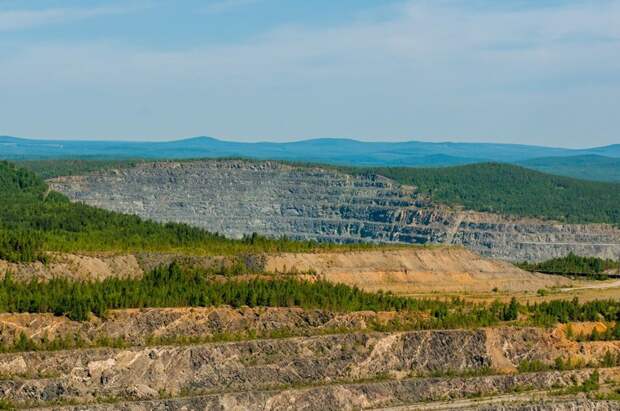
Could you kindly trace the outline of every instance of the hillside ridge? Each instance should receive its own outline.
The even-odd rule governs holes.
[[[245,156],[263,159],[299,159],[302,155],[313,161],[324,161],[330,159],[339,164],[344,161],[336,161],[339,155],[346,154],[347,161],[353,161],[352,155],[362,156],[367,159],[357,163],[388,164],[397,165],[406,163],[407,158],[411,159],[440,154],[458,158],[467,158],[478,161],[488,161],[494,159],[502,161],[517,161],[546,156],[566,156],[590,154],[606,155],[612,157],[620,157],[617,145],[613,145],[580,149],[574,149],[516,144],[491,143],[429,142],[415,140],[390,142],[366,141],[343,138],[321,138],[282,142],[270,142],[266,141],[250,142],[230,141],[207,136],[200,136],[177,140],[158,141],[88,140],[73,140],[51,139],[47,140],[31,139],[7,136],[0,136],[0,144],[6,144],[0,158],[53,158],[89,156],[107,157],[113,155],[128,158],[186,158],[190,155],[197,156],[221,157],[222,155]],[[208,150],[192,154],[183,151],[184,147]],[[212,152],[213,148],[225,150],[223,152]],[[318,147],[324,151],[313,151],[312,147]],[[44,148],[48,151],[38,150],[39,146]],[[226,150],[237,150],[230,153]]]
[[[422,244],[450,244],[462,245],[486,256],[521,261],[540,261],[573,253],[615,259],[620,252],[620,230],[607,224],[571,224],[587,212],[607,213],[607,222],[614,222],[617,201],[610,206],[604,202],[620,195],[615,189],[602,198],[576,190],[582,198],[581,203],[565,202],[565,196],[558,196],[552,205],[560,204],[571,219],[565,222],[537,219],[538,213],[521,213],[522,217],[459,209],[442,205],[432,192],[430,197],[414,184],[408,186],[378,175],[378,171],[347,174],[332,167],[306,167],[280,163],[237,160],[203,160],[186,162],[140,163],[135,167],[96,172],[79,176],[62,177],[50,180],[50,187],[63,193],[73,200],[116,211],[134,214],[159,221],[179,221],[233,237],[239,237],[255,232],[265,235],[343,243],[372,242]],[[522,195],[528,187],[517,188],[513,203],[507,202],[507,210],[529,207],[528,199]],[[488,197],[493,198],[498,189],[511,187],[492,181],[474,183],[479,188],[489,184]],[[574,182],[590,187],[591,183],[557,177],[561,183]],[[596,222],[595,216],[582,221]],[[604,205],[596,210],[597,201]],[[468,175],[456,175],[461,180]]]

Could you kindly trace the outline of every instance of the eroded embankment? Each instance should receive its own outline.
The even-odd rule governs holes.
[[[138,277],[144,274],[143,269],[134,255],[91,256],[59,253],[49,253],[49,262],[12,263],[4,260],[0,260],[0,279],[10,272],[13,279],[21,281],[28,281],[32,279],[47,280],[54,278],[66,278],[76,280],[101,280],[112,277]]]
[[[21,334],[40,344],[57,339],[79,341],[86,346],[119,339],[126,345],[47,351],[29,351],[0,354],[0,398],[21,407],[60,405],[68,403],[87,404],[63,409],[93,409],[98,402],[98,409],[248,409],[349,409],[389,407],[415,403],[511,393],[517,391],[556,389],[582,383],[593,373],[592,367],[601,367],[601,382],[618,382],[618,370],[609,367],[620,362],[620,341],[577,342],[566,338],[564,325],[553,329],[509,327],[486,328],[471,330],[442,330],[378,332],[368,326],[386,324],[404,314],[364,312],[341,313],[293,308],[161,308],[109,311],[107,318],[78,322],[45,314],[0,314],[0,336],[6,341],[19,342]],[[237,341],[203,343],[200,339],[228,333],[233,336],[239,331],[246,333]],[[263,332],[299,333],[298,337],[264,338]],[[540,372],[522,373],[521,364],[539,363]],[[573,325],[573,330],[589,333],[596,323]],[[549,371],[561,357],[564,371]]]
[[[365,332],[370,333],[382,329],[399,327],[415,326],[415,320],[422,314],[368,311],[347,313],[338,313],[325,310],[304,310],[300,308],[232,308],[228,307],[206,308],[163,308],[110,310],[105,318],[91,317],[91,321],[73,321],[63,316],[56,317],[51,314],[0,314],[0,343],[4,348],[14,347],[22,335],[39,346],[59,340],[71,347],[77,342],[83,346],[117,345],[130,346],[150,346],[160,344],[184,344],[200,341],[242,340],[273,337],[306,336],[327,337],[327,334],[346,335],[341,333]],[[487,365],[500,369],[513,370],[521,361],[534,359],[548,362],[560,357],[580,360],[584,363],[594,362],[608,351],[614,353],[619,346],[615,341],[579,342],[566,338],[566,325],[548,329],[533,327],[498,327],[475,330],[419,331],[407,331],[397,332],[391,335],[422,335],[427,344],[444,335],[448,342],[436,341],[440,345],[451,344],[451,336],[462,335],[478,336],[485,345],[485,356],[490,358]],[[605,325],[601,323],[573,323],[570,330],[574,334],[590,334],[595,327],[600,332],[604,331]]]
[[[441,401],[497,395],[507,392],[516,392],[531,390],[544,390],[571,386],[588,378],[591,373],[586,370],[563,372],[550,372],[510,376],[500,375],[471,378],[431,379],[409,379],[350,384],[337,384],[306,388],[223,393],[154,400],[128,402],[116,401],[111,404],[57,407],[52,409],[63,410],[130,410],[136,411],[181,409],[194,410],[292,410],[325,411],[336,410],[385,409],[389,407],[405,407],[399,409],[432,409],[432,401]],[[617,402],[584,400],[561,400],[530,403],[485,407],[483,401],[481,409],[474,405],[468,408],[452,407],[443,409],[498,410],[577,410],[616,410],[620,407]],[[618,369],[610,369],[602,371],[602,377],[608,379],[617,378]]]
[[[117,394],[110,396],[86,397],[80,389],[45,380],[26,380],[11,384],[11,389],[29,399],[20,403],[27,406],[66,402],[89,404],[80,406],[69,406],[55,409],[76,409],[143,410],[164,409],[217,410],[346,410],[373,409],[411,405],[432,405],[432,401],[443,401],[482,397],[490,397],[507,393],[541,390],[547,391],[577,386],[590,378],[593,370],[556,371],[511,375],[494,375],[475,377],[380,379],[374,382],[356,382],[346,383],[317,381],[311,384],[285,384],[273,386],[265,390],[258,389],[242,390],[228,388],[211,392],[185,390],[180,396],[162,391],[157,392],[144,385],[129,385]],[[607,382],[618,381],[619,368],[601,369],[598,375]],[[106,375],[96,375],[104,381],[108,381]],[[39,391],[45,394],[36,399]],[[110,391],[100,390],[105,393]]]
[[[537,361],[552,365],[557,357],[575,363],[592,366],[601,365],[604,357],[611,354],[616,358],[620,355],[620,342],[602,342],[580,343],[567,340],[561,331],[536,328],[507,328],[470,330],[416,331],[390,333],[362,332],[275,339],[268,339],[176,346],[77,349],[61,351],[8,353],[0,355],[0,397],[23,403],[58,401],[95,401],[99,398],[149,399],[156,398],[162,393],[172,395],[216,393],[222,391],[252,391],[284,387],[384,379],[398,379],[450,373],[514,373],[523,361]],[[473,390],[477,386],[463,385],[460,390]],[[441,380],[430,385],[435,388],[446,382]],[[545,379],[546,384],[554,379]]]
[[[375,291],[380,289],[406,293],[439,291],[444,292],[466,291],[474,292],[498,290],[503,291],[535,291],[542,288],[571,285],[571,281],[563,277],[538,274],[524,271],[507,262],[482,257],[461,247],[416,247],[400,250],[372,251],[337,253],[287,253],[267,256],[265,270],[271,272],[304,272],[313,271],[326,280],[357,286],[370,291]]]
[[[87,345],[96,344],[101,338],[118,339],[128,345],[145,345],[149,340],[162,341],[173,340],[178,337],[201,338],[222,337],[262,336],[274,334],[285,335],[308,335],[345,330],[364,330],[375,325],[386,325],[397,319],[404,324],[419,317],[421,313],[374,312],[370,311],[347,313],[338,313],[326,310],[306,310],[299,308],[257,307],[255,308],[243,307],[237,309],[228,307],[196,307],[192,308],[159,308],[111,310],[107,313],[105,318],[91,317],[90,321],[73,321],[64,316],[55,316],[51,314],[11,313],[0,314],[0,345],[12,346],[22,333],[37,344],[66,338],[69,342],[78,340]]]
[[[569,287],[573,282],[567,278],[526,272],[506,262],[482,257],[460,247],[442,247],[438,246],[349,252],[289,253],[235,257],[238,261],[242,261],[249,271],[256,272],[299,274],[303,278],[317,278],[302,274],[312,272],[329,281],[354,285],[370,291],[382,290],[400,293],[433,292],[448,292],[533,291],[550,287]],[[0,260],[0,277],[9,271],[15,279],[26,281],[33,278],[46,279],[61,277],[82,280],[99,280],[111,277],[135,277],[143,275],[147,270],[179,260],[185,265],[207,270],[230,265],[233,257],[201,256],[177,256],[169,254],[149,254],[106,256],[89,256],[55,253],[50,256],[50,262],[43,264],[38,262],[15,264]]]

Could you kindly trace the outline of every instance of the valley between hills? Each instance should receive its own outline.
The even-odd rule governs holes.
[[[366,409],[435,410],[620,410],[620,288],[617,278],[620,241],[613,183],[592,183],[528,171],[492,169],[494,175],[521,178],[534,188],[563,187],[548,195],[549,211],[534,200],[525,201],[513,180],[494,181],[494,193],[480,191],[487,177],[469,183],[479,208],[456,189],[439,192],[433,181],[445,188],[458,182],[448,169],[430,175],[391,170],[391,175],[374,170],[247,160],[192,160],[93,165],[87,172],[47,173],[46,179],[15,162],[0,165],[0,409],[99,410],[351,410]],[[456,174],[484,176],[487,168],[475,165]],[[580,193],[570,205],[564,201],[566,193]],[[597,195],[611,189],[608,197]]]

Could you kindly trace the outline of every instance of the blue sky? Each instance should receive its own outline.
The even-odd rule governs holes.
[[[0,0],[0,134],[42,138],[164,140],[201,135],[246,141],[284,141],[318,137],[346,137],[364,140],[489,141],[579,147],[619,143],[620,135],[620,0],[311,0],[96,1],[40,0]]]

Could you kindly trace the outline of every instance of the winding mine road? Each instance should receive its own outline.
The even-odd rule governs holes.
[[[576,291],[574,290],[595,289],[604,289],[620,287],[620,280],[618,280],[611,282],[607,282],[600,284],[594,284],[585,286],[569,288],[562,288],[561,291],[565,292]]]

